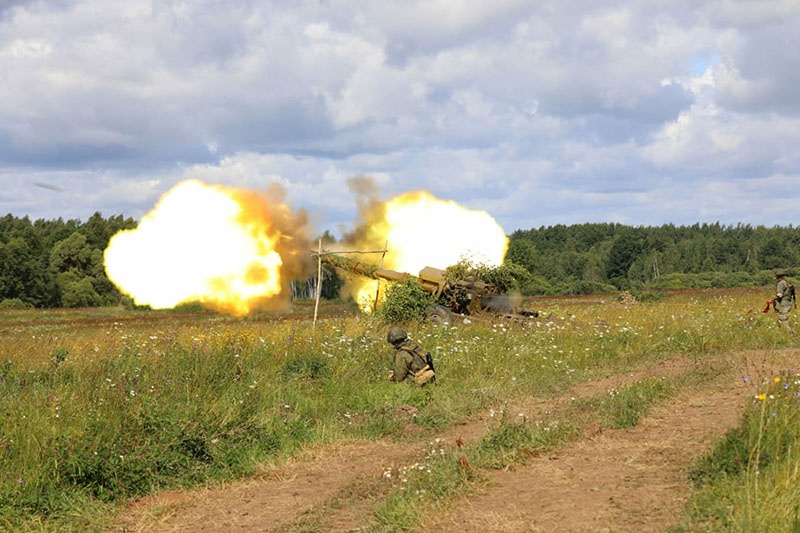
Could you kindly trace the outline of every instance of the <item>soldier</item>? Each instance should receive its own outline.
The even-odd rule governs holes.
[[[419,346],[409,338],[406,331],[397,326],[390,328],[387,334],[387,340],[395,349],[392,361],[392,370],[388,377],[388,381],[401,382],[413,379],[417,384],[422,385],[435,380],[434,375],[433,362],[429,354],[425,354]]]
[[[773,307],[778,314],[778,319],[779,325],[785,329],[790,335],[794,335],[788,321],[789,315],[792,308],[795,297],[795,291],[794,286],[789,283],[786,279],[786,272],[779,269],[776,273],[777,284],[776,291],[776,296],[772,300]]]

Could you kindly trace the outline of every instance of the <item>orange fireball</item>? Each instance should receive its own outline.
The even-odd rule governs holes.
[[[295,214],[279,201],[280,192],[276,189],[264,194],[205,184],[194,179],[179,183],[163,196],[152,211],[144,216],[136,229],[120,232],[112,238],[105,252],[105,266],[108,277],[125,293],[131,296],[137,305],[149,305],[154,308],[170,308],[182,302],[199,301],[213,308],[238,316],[246,315],[255,309],[288,303],[290,294],[287,289],[291,276],[304,270],[308,246],[304,214]]]
[[[415,191],[402,194],[384,203],[374,202],[366,203],[362,217],[365,223],[353,232],[346,246],[374,250],[387,246],[388,251],[383,259],[383,267],[415,275],[426,266],[430,266],[443,269],[464,259],[492,266],[502,265],[508,245],[508,237],[498,222],[485,211],[469,209],[453,201],[439,199],[425,191]],[[363,279],[350,279],[350,289],[363,309],[369,311],[375,298],[378,281]],[[380,259],[372,258],[371,263],[377,263]]]

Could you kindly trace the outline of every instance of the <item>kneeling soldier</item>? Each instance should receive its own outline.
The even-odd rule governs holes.
[[[392,370],[388,377],[389,381],[400,382],[413,379],[417,384],[422,385],[435,380],[432,357],[428,354],[424,353],[420,347],[408,337],[407,333],[401,327],[395,326],[388,330],[387,341],[396,349],[393,355]]]

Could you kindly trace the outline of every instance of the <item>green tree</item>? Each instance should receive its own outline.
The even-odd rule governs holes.
[[[532,273],[537,272],[536,264],[537,262],[537,251],[533,242],[526,238],[512,238],[509,242],[508,249],[506,255],[505,260],[522,266]]]
[[[767,240],[761,250],[761,263],[763,267],[769,269],[784,268],[797,264],[797,256],[793,249],[794,247],[789,245],[787,240],[774,236],[770,236]]]
[[[631,266],[640,252],[642,247],[640,241],[633,232],[622,235],[615,240],[610,250],[606,268],[606,275],[609,280],[626,277]]]
[[[78,232],[73,232],[70,236],[56,244],[51,253],[50,258],[51,267],[57,272],[65,272],[73,269],[79,272],[87,273],[91,266],[92,253],[92,249],[89,245],[86,237],[82,234]]]
[[[69,236],[55,245],[50,255],[50,267],[56,275],[56,283],[60,292],[60,305],[66,307],[77,307],[96,306],[102,304],[102,299],[94,286],[95,279],[92,274],[101,270],[102,260],[102,254],[92,249],[83,233],[76,231]]]
[[[77,279],[67,274],[61,281],[61,302],[63,307],[71,308],[86,307],[95,307],[102,305],[102,299],[93,286],[93,278],[89,277],[85,277]]]
[[[30,249],[27,243],[22,238],[12,238],[6,244],[0,243],[0,299],[11,298],[27,299],[27,292],[25,286],[25,281],[30,278],[30,268],[32,264]]]

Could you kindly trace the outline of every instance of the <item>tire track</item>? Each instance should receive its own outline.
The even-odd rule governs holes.
[[[692,459],[704,451],[735,424],[758,378],[782,370],[781,364],[800,360],[797,350],[777,352],[744,352],[708,359],[702,363],[718,369],[718,375],[706,390],[689,390],[654,409],[638,426],[624,430],[585,431],[580,437],[556,450],[531,459],[528,464],[510,471],[488,471],[491,484],[477,487],[472,494],[448,505],[448,512],[427,518],[424,531],[662,531],[677,518],[690,492],[684,474]],[[370,527],[374,508],[391,488],[382,475],[388,466],[414,463],[422,457],[428,441],[438,436],[450,444],[461,438],[465,445],[479,441],[499,420],[487,413],[442,432],[421,431],[409,423],[409,442],[372,441],[315,448],[278,466],[267,466],[251,480],[188,493],[163,493],[142,500],[123,513],[112,531],[130,533],[143,531],[174,532],[259,531],[351,531]],[[529,398],[516,401],[510,409],[525,412],[529,420],[544,419],[567,407],[573,398],[587,397],[649,377],[680,375],[696,368],[694,358],[675,357],[623,373],[580,384],[552,399]],[[750,375],[749,385],[741,381],[741,375]]]

